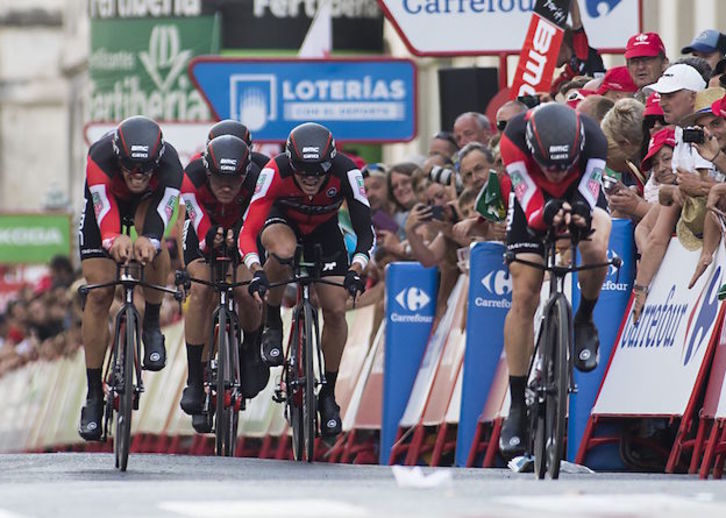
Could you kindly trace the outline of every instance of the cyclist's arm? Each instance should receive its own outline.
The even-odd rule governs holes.
[[[254,271],[260,267],[260,260],[257,250],[257,237],[262,230],[268,214],[274,203],[281,180],[273,167],[271,162],[260,173],[255,191],[244,217],[244,223],[238,239],[238,246],[239,252],[246,266]]]
[[[107,173],[89,156],[87,160],[86,175],[87,184],[92,197],[92,201],[95,215],[101,236],[103,248],[109,251],[114,241],[120,234],[121,226],[119,207],[115,197],[111,191],[111,176]]]
[[[365,269],[369,261],[371,251],[374,247],[375,241],[374,233],[372,227],[370,206],[365,192],[362,174],[359,169],[355,168],[351,161],[352,168],[348,170],[342,183],[350,215],[352,225],[357,237],[356,248],[351,262],[351,266],[358,264],[361,272]]]
[[[182,183],[181,196],[186,207],[186,213],[193,226],[199,242],[199,248],[204,254],[207,250],[206,241],[205,242],[206,235],[211,226],[211,220],[203,206],[199,203],[197,189],[189,175],[185,173],[184,178]]]
[[[582,115],[581,119],[585,129],[585,147],[582,152],[580,161],[584,163],[583,174],[579,181],[577,190],[572,202],[581,201],[587,204],[591,211],[596,207],[600,193],[602,177],[606,162],[608,144],[607,140],[602,131],[595,121],[588,116]]]
[[[150,199],[149,208],[146,213],[143,230],[143,236],[148,238],[159,251],[164,233],[169,224],[178,199],[183,177],[183,170],[175,149],[168,142],[156,173],[159,178],[159,184]]]

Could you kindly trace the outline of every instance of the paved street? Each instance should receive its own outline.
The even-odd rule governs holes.
[[[454,516],[475,517],[492,516],[531,517],[533,512],[540,516],[591,516],[606,517],[710,515],[717,516],[726,513],[726,483],[721,481],[702,481],[687,475],[599,474],[564,474],[559,481],[535,481],[532,474],[517,474],[502,469],[426,469],[423,473],[435,479],[418,481],[416,485],[431,483],[434,488],[404,487],[396,480],[390,467],[319,464],[309,465],[283,461],[159,455],[131,455],[128,473],[119,473],[113,467],[113,456],[106,454],[47,454],[43,455],[0,455],[0,518],[19,517],[104,517],[120,516],[211,517],[222,518],[236,516]]]

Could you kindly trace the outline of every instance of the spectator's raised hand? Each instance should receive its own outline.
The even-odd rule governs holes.
[[[642,199],[636,192],[626,187],[624,187],[609,195],[608,200],[610,208],[621,212],[630,215],[634,214],[637,210],[637,208]]]
[[[679,205],[683,205],[683,195],[681,191],[678,186],[674,185],[662,185],[658,192],[659,204],[665,206],[671,206],[675,203]]]
[[[707,127],[703,127],[705,140],[703,144],[692,144],[697,150],[700,155],[706,160],[713,162],[716,158],[720,151],[719,143],[715,135],[712,134]]]
[[[726,217],[726,216],[719,206],[721,201],[726,197],[726,183],[720,183],[713,186],[709,192],[707,199],[706,206],[707,210],[709,210],[713,212],[717,215],[722,217]]]
[[[700,190],[701,186],[700,178],[698,174],[690,172],[680,168],[677,169],[676,182],[681,193],[687,196],[697,196],[702,195]]]
[[[414,231],[423,224],[429,222],[432,216],[431,207],[421,204],[416,204],[410,212],[406,220],[406,233],[408,234]]]
[[[489,223],[489,231],[486,237],[491,240],[504,242],[506,239],[506,230],[507,226],[506,222],[498,222],[494,223]]]

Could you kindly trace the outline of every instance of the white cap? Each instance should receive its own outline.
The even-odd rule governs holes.
[[[685,89],[690,91],[697,92],[704,90],[708,86],[698,71],[693,67],[684,63],[680,63],[668,67],[655,84],[646,86],[643,90],[647,93],[656,92],[662,94],[670,93]]]

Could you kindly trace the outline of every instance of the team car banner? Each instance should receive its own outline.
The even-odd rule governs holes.
[[[599,415],[625,415],[679,416],[684,414],[696,383],[702,372],[704,359],[717,323],[719,310],[718,291],[724,280],[724,266],[726,259],[723,246],[719,247],[712,263],[690,291],[687,286],[701,251],[687,251],[676,238],[672,238],[660,268],[651,283],[647,299],[638,324],[633,324],[632,307],[627,314],[600,392],[592,412]]]
[[[411,140],[416,135],[416,67],[412,61],[403,59],[231,59],[207,57],[193,60],[189,68],[190,75],[217,117],[239,120],[249,128],[256,142],[284,141],[292,128],[304,122],[315,121],[328,127],[338,141],[398,142]]]

